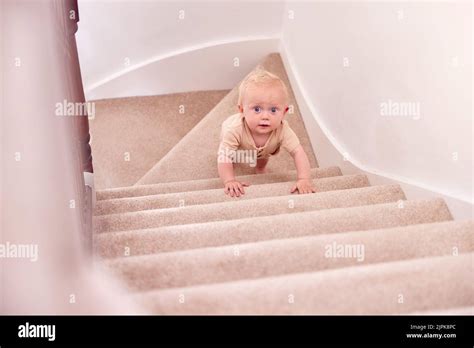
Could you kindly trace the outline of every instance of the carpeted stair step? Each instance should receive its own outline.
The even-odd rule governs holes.
[[[233,220],[170,226],[149,229],[95,234],[94,239],[95,254],[105,258],[121,257],[127,255],[139,255],[199,248],[222,246],[226,245],[296,237],[386,228],[452,220],[448,207],[443,199],[432,199],[430,200],[407,201],[342,208],[318,210],[305,212],[239,219]]]
[[[282,196],[291,194],[291,189],[296,182],[292,181],[278,183],[254,185],[245,188],[245,193],[239,197],[232,197],[224,193],[223,188],[216,189],[166,194],[151,195],[140,197],[124,198],[98,201],[96,206],[95,215],[101,215],[128,212],[153,209],[172,208],[186,206],[231,201],[277,196]],[[370,185],[369,181],[366,175],[360,174],[314,179],[313,182],[316,192],[321,192],[354,188],[361,187],[366,187]]]
[[[342,268],[317,272],[301,273],[281,276],[214,284],[209,284],[192,287],[157,290],[130,296],[135,300],[156,314],[365,314],[389,314],[406,313],[431,309],[439,309],[470,306],[474,305],[473,258],[474,254],[469,253],[456,256],[441,256]]]
[[[178,225],[214,221],[230,220],[248,217],[264,216],[341,207],[347,207],[392,202],[407,199],[399,185],[381,185],[360,188],[332,191],[309,194],[296,194],[285,196],[269,197],[192,206],[124,213],[108,215],[94,216],[94,229],[96,233],[148,228],[172,225]]]
[[[310,272],[375,263],[395,261],[407,259],[458,254],[474,251],[474,240],[472,236],[474,222],[469,220],[406,226],[387,229],[360,231],[285,239],[281,239],[220,247],[196,249],[191,250],[122,258],[103,262],[106,266],[122,279],[132,291],[143,291],[161,288],[186,287],[201,284],[219,283],[247,279],[252,279],[296,273]]]
[[[102,190],[98,190],[96,194],[97,201],[118,198],[133,197],[161,194],[217,189],[222,187],[222,182],[220,178],[208,178],[210,179],[191,180],[145,185],[141,185]],[[296,169],[284,172],[279,172],[263,174],[257,174],[237,176],[237,180],[248,182],[253,185],[291,181],[297,179],[297,174]],[[334,166],[325,168],[311,168],[311,175],[313,179],[337,176],[341,176],[342,173],[339,167]]]

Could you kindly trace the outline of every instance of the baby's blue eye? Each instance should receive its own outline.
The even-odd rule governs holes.
[[[272,113],[274,113],[278,110],[277,109],[276,107],[272,107],[271,109]]]
[[[255,112],[259,113],[261,110],[262,109],[258,106],[256,107],[254,107]]]

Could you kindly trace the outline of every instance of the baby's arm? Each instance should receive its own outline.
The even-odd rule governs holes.
[[[235,152],[238,148],[241,142],[241,136],[238,132],[227,129],[223,129],[221,133],[220,142],[218,153],[218,173],[224,185],[225,194],[229,195],[232,197],[240,197],[241,194],[244,194],[244,186],[249,186],[249,183],[242,183],[236,180],[234,174],[233,160]]]
[[[291,153],[294,160],[297,171],[297,181],[291,190],[291,194],[297,190],[300,194],[305,193],[312,193],[316,192],[311,178],[310,165],[308,158],[301,144]]]
[[[221,179],[225,187],[224,192],[232,197],[237,196],[235,197],[240,197],[240,195],[245,193],[243,186],[249,186],[249,184],[244,182],[240,182],[235,179],[233,165],[232,161],[227,158],[223,161],[219,160],[218,163],[218,172]]]

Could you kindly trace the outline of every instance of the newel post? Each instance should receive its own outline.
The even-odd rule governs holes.
[[[67,15],[69,20],[67,22],[67,33],[70,46],[69,47],[71,73],[74,91],[75,102],[85,103],[85,97],[83,87],[78,54],[75,35],[78,29],[79,16],[77,0],[67,0]],[[82,117],[75,117],[77,128],[77,132],[78,140],[80,144],[82,168],[84,172],[93,173],[92,158],[92,154],[90,145],[89,122],[88,117],[80,116]]]

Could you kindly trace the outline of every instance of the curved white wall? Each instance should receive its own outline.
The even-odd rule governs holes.
[[[85,90],[88,99],[117,97],[127,95],[150,94],[159,94],[163,90],[177,91],[230,88],[259,57],[276,50],[278,45],[270,40],[280,36],[284,2],[186,1],[127,1],[79,0],[79,14],[80,18],[77,42]],[[139,68],[150,64],[156,66],[155,74],[170,68],[176,71],[177,63],[184,69],[206,70],[208,66],[216,68],[210,70],[215,74],[223,73],[226,77],[214,79],[203,89],[198,84],[204,81],[198,73],[193,79],[194,84],[176,78],[175,85],[169,85],[133,86],[127,91],[120,82],[112,80],[131,71],[137,73]],[[241,70],[234,69],[232,58],[227,64],[224,60],[231,52],[223,56],[219,50],[207,56],[207,61],[188,59],[183,55],[202,48],[242,41],[248,42],[258,40],[252,44],[238,46]],[[170,57],[176,55],[182,55],[180,62],[172,64]],[[156,80],[167,81],[169,76],[156,75]],[[225,69],[220,71],[217,67]]]
[[[393,178],[469,202],[472,198],[473,175],[472,110],[472,7],[471,3],[435,2],[401,3],[367,2],[361,3],[320,2],[314,3],[290,2],[285,10],[282,46],[308,105],[320,126],[341,154],[346,152],[350,161],[363,170]],[[383,115],[381,104],[394,107],[394,103],[413,102],[414,109],[407,116],[397,115],[393,108],[392,115]],[[322,166],[331,164],[329,158],[326,163],[318,154],[318,160]]]
[[[268,54],[277,51],[279,46],[279,39],[262,38],[253,40],[218,42],[193,47],[161,56],[154,57],[112,75],[107,78],[87,87],[85,91],[87,100],[133,96],[158,95],[187,91],[231,89]]]

